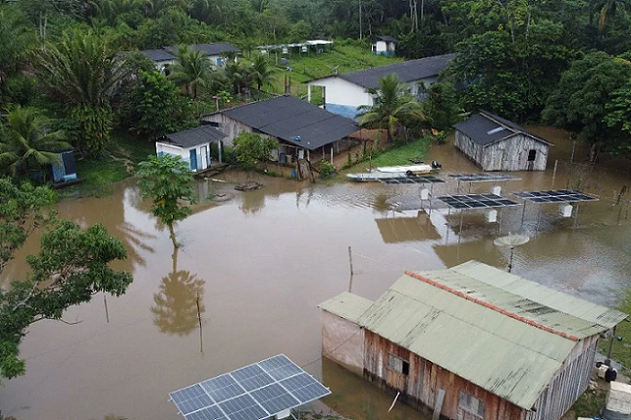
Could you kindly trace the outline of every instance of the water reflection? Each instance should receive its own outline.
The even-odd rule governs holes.
[[[178,249],[176,248],[173,254],[173,271],[163,278],[160,287],[160,291],[153,296],[154,304],[150,309],[154,316],[154,323],[162,333],[185,336],[200,327],[201,316],[205,311],[203,297],[205,281],[198,278],[197,274],[184,270],[177,270],[177,263]]]
[[[265,206],[265,202],[266,194],[261,190],[256,190],[242,193],[242,205],[238,208],[245,214],[255,214],[260,212]]]
[[[379,218],[375,219],[380,232],[383,239],[384,243],[397,243],[440,239],[441,237],[427,214],[423,211],[418,211],[416,217],[401,217]]]

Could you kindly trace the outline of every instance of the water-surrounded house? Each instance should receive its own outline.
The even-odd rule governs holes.
[[[397,41],[394,37],[390,36],[378,36],[375,40],[372,45],[372,52],[379,55],[395,55]]]
[[[414,407],[440,413],[441,418],[471,420],[559,420],[588,386],[600,335],[614,327],[628,316],[475,261],[470,261],[449,269],[415,273],[407,272],[374,302],[350,293],[345,292],[321,304],[323,354],[393,394],[400,393],[399,399]]]
[[[162,156],[166,154],[179,156],[185,161],[189,163],[191,169],[195,172],[207,169],[211,166],[210,149],[212,142],[220,142],[226,135],[216,128],[207,125],[203,125],[192,129],[166,135],[156,143],[156,152],[158,156]]]
[[[484,111],[473,115],[468,120],[453,125],[456,130],[455,141],[455,147],[468,157],[485,171],[533,171],[546,169],[548,154],[551,143],[514,123],[491,113]]]
[[[315,160],[320,157],[326,158],[347,149],[353,143],[348,137],[360,129],[355,121],[335,114],[309,103],[289,95],[284,95],[261,101],[255,102],[203,116],[202,120],[218,128],[226,134],[224,141],[227,146],[233,146],[234,139],[244,131],[278,139],[280,148],[272,153],[272,159],[281,163],[290,163],[294,159]]]
[[[324,106],[328,111],[351,118],[355,118],[357,111],[357,107],[364,105],[373,106],[375,97],[368,90],[379,89],[379,79],[391,74],[396,75],[400,81],[408,86],[409,92],[416,96],[419,100],[423,100],[424,94],[421,85],[429,86],[437,81],[439,73],[445,69],[449,63],[454,58],[456,54],[448,54],[439,56],[428,57],[357,71],[339,74],[312,80],[308,82],[308,101],[311,102],[311,86],[318,86],[323,88]]]

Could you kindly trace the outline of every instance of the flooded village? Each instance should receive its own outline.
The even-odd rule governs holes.
[[[360,0],[356,2],[321,0],[68,0],[53,2],[0,1],[0,420],[631,420],[631,123],[631,7],[621,1]]]
[[[166,231],[155,222],[132,179],[112,186],[112,193],[102,197],[68,198],[57,205],[60,216],[87,225],[99,220],[126,245],[130,258],[119,264],[136,278],[126,294],[118,298],[98,296],[89,303],[70,309],[63,319],[80,322],[74,326],[46,320],[31,327],[21,349],[29,367],[26,375],[6,383],[0,392],[3,414],[23,418],[179,418],[168,398],[169,392],[283,352],[332,390],[321,402],[348,418],[424,419],[423,415],[400,402],[388,413],[392,397],[322,356],[322,315],[318,305],[345,290],[374,302],[407,270],[418,271],[436,270],[475,260],[504,270],[508,263],[508,249],[495,246],[493,240],[510,232],[527,234],[531,241],[514,249],[513,274],[601,305],[615,306],[629,287],[628,209],[613,205],[628,176],[614,161],[587,169],[583,176],[585,191],[598,196],[600,201],[582,205],[577,219],[559,217],[557,205],[502,208],[497,223],[486,223],[483,213],[450,211],[435,200],[433,209],[393,210],[395,203],[419,202],[419,185],[392,185],[339,181],[311,184],[241,172],[224,172],[215,179],[198,180],[196,186],[200,201],[192,215],[176,227],[182,247],[172,260],[173,248]],[[504,182],[502,194],[510,198],[512,192],[566,187],[576,182],[568,164],[572,153],[580,157],[586,152],[561,130],[531,127],[531,131],[553,142],[549,162],[560,161],[543,172],[520,172],[518,181]],[[480,171],[451,144],[433,146],[425,159],[441,161],[446,184],[436,184],[434,195],[454,194],[458,185],[446,175]],[[4,273],[6,279],[24,268],[23,256],[34,251],[38,239],[33,236]],[[262,190],[237,193],[233,183],[253,179],[266,184]],[[461,191],[487,193],[488,184],[461,185]],[[206,197],[234,193],[234,198],[217,204]],[[349,283],[349,246],[352,250],[353,277]]]

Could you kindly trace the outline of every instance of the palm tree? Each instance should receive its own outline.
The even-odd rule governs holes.
[[[65,140],[65,134],[60,130],[51,132],[47,130],[48,120],[41,116],[36,109],[28,107],[17,107],[7,115],[8,125],[3,132],[4,136],[0,140],[0,166],[7,168],[14,175],[24,172],[28,173],[38,166],[40,170],[43,165],[61,163],[58,153],[72,148]]]
[[[252,68],[244,66],[241,62],[231,62],[226,65],[225,69],[225,73],[227,77],[232,85],[235,93],[240,94],[249,89],[251,84],[253,71]]]
[[[80,106],[101,107],[109,104],[109,99],[116,89],[120,81],[124,79],[129,71],[124,64],[123,58],[115,55],[114,51],[109,50],[101,38],[91,33],[70,32],[64,33],[59,42],[54,44],[49,43],[46,48],[38,51],[32,55],[35,65],[35,70],[41,81],[41,85],[52,98],[71,107]]]
[[[196,51],[187,47],[180,47],[175,62],[171,67],[169,77],[171,79],[180,86],[184,86],[186,93],[194,98],[198,97],[198,87],[203,87],[207,85],[212,75],[213,71],[212,65],[209,59],[200,51]]]
[[[620,8],[627,9],[631,8],[631,2],[628,0],[592,0],[592,9],[599,14],[599,19],[598,26],[601,30],[605,27],[606,21],[608,16],[613,16],[616,14],[616,10]]]
[[[386,128],[389,143],[398,128],[404,126],[405,123],[415,121],[421,121],[425,119],[421,104],[412,94],[408,93],[406,85],[401,83],[396,75],[392,74],[379,79],[379,90],[369,90],[374,96],[374,105],[363,105],[359,107],[357,117],[359,117],[360,124],[365,127],[371,127]]]
[[[262,86],[266,84],[270,84],[272,76],[275,71],[276,70],[269,66],[266,56],[262,54],[258,54],[255,58],[252,64],[252,72],[251,76],[253,80],[257,86],[257,90],[260,92]]]

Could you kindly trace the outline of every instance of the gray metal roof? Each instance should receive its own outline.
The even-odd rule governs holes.
[[[151,50],[144,50],[140,52],[148,57],[152,60],[156,62],[167,61],[171,61],[175,59],[173,55],[164,49],[153,49]]]
[[[397,39],[391,36],[378,36],[377,35],[376,40],[380,41],[397,43],[398,42]]]
[[[469,262],[450,269],[418,273],[407,273],[359,317],[359,325],[391,341],[524,409],[531,409],[551,379],[562,365],[578,340],[608,330],[627,316],[625,314],[579,299],[477,262]]]
[[[353,322],[357,323],[359,318],[366,310],[372,306],[373,302],[357,295],[348,292],[344,292],[318,305],[319,308]]]
[[[217,128],[207,125],[203,125],[195,128],[165,135],[168,142],[184,148],[188,148],[218,140],[220,140],[227,136]]]
[[[223,114],[263,133],[312,151],[341,139],[359,130],[359,126],[355,121],[329,112],[319,107],[294,97],[286,95],[244,105],[228,110],[222,111]]]
[[[395,74],[403,82],[412,82],[427,78],[436,76],[447,67],[449,63],[455,56],[455,54],[444,54],[446,55],[435,56],[402,62],[353,72],[343,73],[336,76],[365,88],[378,89],[380,79],[390,74]]]
[[[241,51],[229,43],[221,42],[217,43],[205,44],[195,44],[187,46],[195,51],[199,51],[203,52],[206,56],[219,56],[227,52],[239,53]],[[165,47],[165,49],[175,54],[179,51],[177,46],[168,46],[170,47]]]
[[[474,114],[466,121],[455,124],[454,128],[461,132],[478,144],[485,146],[507,139],[517,134],[523,134],[545,144],[550,145],[551,143],[531,133],[522,127],[510,121],[488,112],[483,111],[478,114]]]

